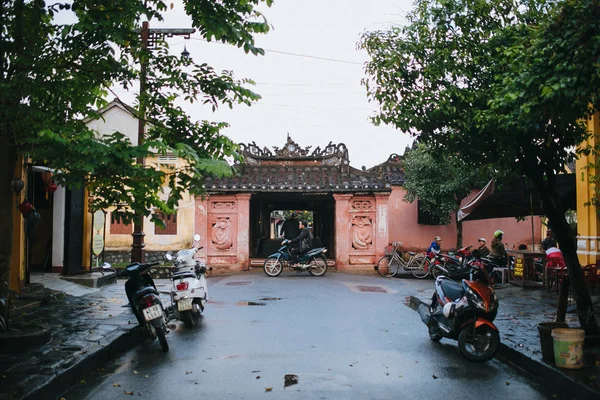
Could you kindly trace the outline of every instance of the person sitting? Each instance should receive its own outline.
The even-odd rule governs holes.
[[[484,257],[488,257],[490,253],[490,251],[486,244],[487,243],[485,238],[482,237],[478,239],[478,246],[476,250],[479,250],[478,255],[480,258]]]
[[[427,253],[429,257],[433,257],[433,255],[439,254],[441,250],[440,244],[441,240],[442,240],[440,236],[436,236],[427,251]]]
[[[282,244],[297,244],[293,247],[290,247],[291,261],[294,265],[297,261],[299,256],[312,248],[312,235],[308,229],[306,220],[301,220],[299,223],[300,234],[296,237],[292,239],[287,239],[282,242]]]
[[[500,230],[494,231],[494,238],[491,244],[491,250],[489,258],[495,263],[500,266],[503,267],[507,265],[507,253],[504,245],[502,241],[504,232]]]
[[[542,241],[541,246],[544,251],[545,251],[552,247],[556,247],[557,243],[553,236],[553,233],[549,228],[546,234],[546,238]]]

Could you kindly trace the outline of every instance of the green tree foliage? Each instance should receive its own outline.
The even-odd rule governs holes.
[[[489,177],[484,173],[485,169],[477,169],[465,162],[459,157],[452,155],[443,155],[434,151],[425,144],[420,143],[416,147],[405,153],[403,159],[405,178],[404,187],[406,191],[405,200],[412,202],[418,199],[420,208],[424,211],[436,216],[443,225],[451,222],[451,217],[455,216],[457,223],[457,229],[456,248],[462,247],[462,223],[456,217],[462,201],[470,194],[475,187],[482,187]]]
[[[1,181],[5,190],[0,192],[0,224],[11,227],[14,202],[9,189],[18,154],[23,155],[54,169],[59,184],[86,186],[96,198],[91,204],[92,210],[121,204],[119,211],[124,219],[149,215],[152,206],[166,213],[172,212],[186,190],[200,195],[204,176],[208,174],[224,175],[232,172],[226,159],[238,157],[234,143],[221,133],[226,123],[193,120],[181,108],[182,102],[209,104],[214,109],[223,105],[230,107],[237,103],[250,104],[260,96],[244,86],[252,81],[235,79],[231,71],[219,72],[206,63],[198,63],[169,54],[167,42],[159,40],[151,51],[142,46],[140,34],[141,20],[159,21],[172,4],[158,0],[77,0],[48,3],[41,0],[0,0],[0,161]],[[270,7],[272,0],[185,0],[181,2],[197,31],[208,41],[216,40],[242,48],[246,53],[263,54],[263,50],[254,46],[254,35],[268,32],[270,27],[257,7],[263,4]],[[138,97],[133,113],[146,118],[147,126],[146,140],[134,147],[120,133],[100,138],[86,127],[85,121],[100,117],[98,110],[107,104],[113,86],[131,89],[134,82],[140,80],[140,63],[147,64],[145,96]],[[164,154],[168,152],[185,160],[185,167],[167,174],[134,162],[155,153]],[[11,229],[4,229],[0,237],[0,289],[6,287],[11,255]],[[168,182],[170,193],[167,200],[161,200],[162,184]]]
[[[373,122],[391,124],[406,132],[412,132],[432,147],[477,163],[491,163],[499,174],[523,177],[531,181],[540,193],[544,208],[562,249],[577,299],[580,324],[590,333],[598,330],[590,299],[576,253],[575,234],[565,219],[565,210],[555,188],[555,175],[565,171],[565,165],[576,157],[575,150],[587,137],[585,122],[598,108],[600,89],[598,62],[600,55],[600,0],[417,0],[405,26],[365,34],[358,45],[368,51],[372,58],[366,68],[367,77],[364,82],[370,98],[381,105]]]

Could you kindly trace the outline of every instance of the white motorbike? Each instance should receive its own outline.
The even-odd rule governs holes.
[[[194,245],[191,249],[179,250],[173,257],[169,252],[165,256],[166,259],[173,262],[172,272],[171,274],[172,286],[170,294],[171,298],[172,308],[176,318],[184,322],[186,326],[191,328],[195,326],[197,321],[207,302],[207,282],[205,276],[207,269],[206,265],[199,260],[194,259],[194,254],[203,247],[198,247],[200,236],[196,234],[194,237]]]

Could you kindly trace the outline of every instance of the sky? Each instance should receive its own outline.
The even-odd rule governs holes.
[[[376,104],[368,101],[365,88],[359,83],[364,76],[364,64],[368,57],[367,52],[356,50],[357,43],[363,32],[383,29],[403,23],[405,14],[412,8],[412,0],[275,0],[272,7],[260,7],[273,29],[268,33],[256,36],[256,45],[265,49],[265,56],[253,56],[236,47],[215,42],[205,42],[197,32],[188,41],[179,36],[167,39],[173,53],[181,53],[185,45],[196,63],[206,62],[219,70],[233,70],[236,78],[249,78],[258,83],[252,89],[263,97],[252,106],[238,105],[232,110],[225,106],[214,112],[197,104],[184,107],[194,120],[227,121],[231,126],[222,132],[237,143],[255,143],[260,147],[283,147],[288,135],[302,147],[323,148],[330,142],[347,144],[351,166],[356,168],[369,167],[382,163],[393,153],[401,154],[413,141],[411,136],[389,126],[374,126],[369,120],[377,108]],[[150,28],[187,28],[191,26],[180,3],[176,0],[173,9],[167,12],[164,22],[150,21]]]

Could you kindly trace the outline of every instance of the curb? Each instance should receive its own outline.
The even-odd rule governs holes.
[[[140,343],[143,331],[138,325],[131,329],[123,332],[107,344],[88,354],[64,370],[59,372],[47,381],[40,384],[36,387],[31,388],[28,392],[23,394],[21,398],[27,400],[56,398],[57,394],[62,393],[93,372],[101,365],[107,362],[114,357],[123,353]]]
[[[531,358],[520,352],[508,346],[501,341],[496,358],[502,362],[511,364],[522,370],[532,378],[555,392],[564,394],[570,397],[580,400],[596,400],[600,398],[600,392],[592,388],[577,381],[572,377],[561,371],[549,365]],[[409,301],[410,304],[418,308],[420,304],[429,305],[424,301],[411,295]]]

